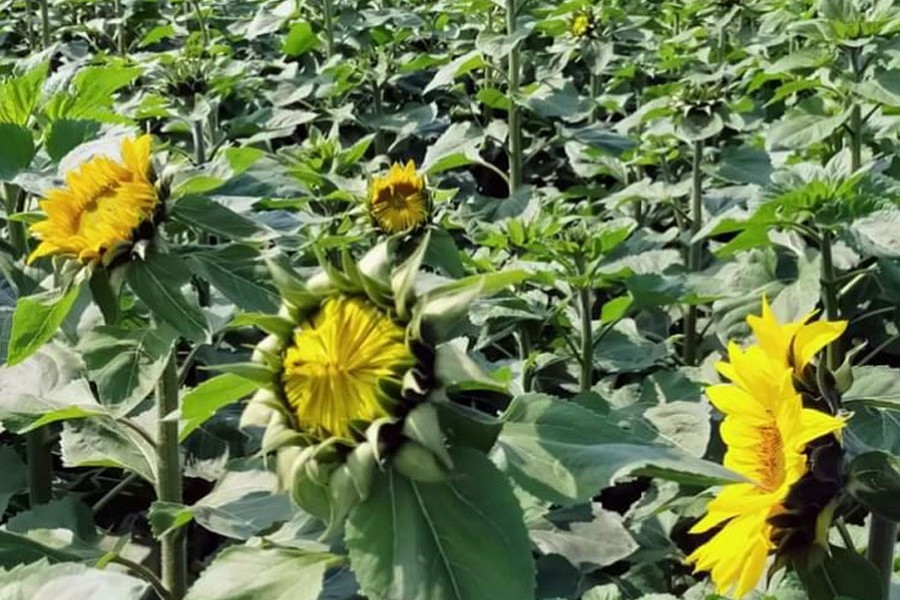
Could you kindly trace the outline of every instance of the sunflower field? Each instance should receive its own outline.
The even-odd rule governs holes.
[[[900,3],[895,0],[0,0],[0,600],[900,600]]]

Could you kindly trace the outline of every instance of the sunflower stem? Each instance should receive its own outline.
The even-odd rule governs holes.
[[[195,155],[195,162],[198,167],[206,163],[206,151],[202,120],[196,118],[192,123],[192,137]]]
[[[31,507],[49,502],[52,497],[52,458],[46,428],[42,427],[26,433],[26,459],[28,471],[29,502]]]
[[[332,0],[322,0],[323,22],[326,40],[326,58],[331,59],[334,54],[335,44],[333,25],[333,18],[332,13],[333,9],[332,4]]]
[[[4,183],[4,195],[6,200],[7,222],[9,241],[17,258],[27,253],[25,225],[24,223],[9,220],[8,217],[13,214],[24,210],[24,205],[25,195],[19,186],[9,183]]]
[[[117,21],[116,30],[117,51],[120,56],[124,56],[126,52],[125,25],[125,17],[121,0],[114,0],[114,9]]]
[[[590,104],[590,123],[596,123],[598,114],[596,100],[600,92],[600,77],[591,71],[589,81],[591,106]]]
[[[26,18],[24,22],[24,25],[29,48],[34,50],[36,45],[36,39],[32,25],[32,21],[34,10],[33,0],[25,0]]]
[[[510,196],[514,195],[522,185],[522,172],[523,156],[521,122],[521,113],[520,108],[517,104],[517,97],[520,86],[520,50],[518,42],[511,47],[508,56],[508,73],[509,91],[508,128],[509,180]],[[512,37],[517,29],[517,0],[506,0],[506,10],[507,34]]]
[[[832,233],[825,229],[820,237],[822,299],[826,318],[831,321],[838,320],[840,316],[838,297],[837,282],[832,253]],[[829,370],[833,372],[842,364],[841,348],[837,339],[826,348],[826,364]]]
[[[39,0],[41,18],[42,44],[42,48],[45,49],[49,47],[51,42],[50,32],[49,9],[48,4],[49,0]]]
[[[868,559],[880,570],[882,589],[886,597],[890,588],[893,571],[894,553],[899,524],[872,512],[868,544]]]
[[[177,420],[166,420],[167,416],[178,409],[179,404],[178,391],[178,374],[176,362],[176,349],[173,345],[162,375],[157,385],[158,434],[157,438],[158,467],[157,496],[159,501],[179,504],[183,501],[182,494],[182,478]],[[161,538],[161,570],[162,580],[173,600],[179,600],[184,596],[187,585],[187,551],[185,529],[181,527],[166,534]]]
[[[692,168],[692,180],[690,238],[688,249],[688,270],[692,272],[700,271],[701,266],[701,242],[694,239],[702,227],[702,167],[703,141],[695,141],[693,145]],[[696,305],[691,304],[687,307],[684,320],[684,337],[683,360],[686,365],[696,365],[699,340],[697,332],[698,309]]]
[[[583,255],[578,255],[575,260],[580,274],[587,279],[579,290],[579,311],[581,322],[581,337],[580,362],[581,366],[580,377],[580,391],[585,392],[590,391],[593,385],[593,352],[594,344],[592,322],[592,307],[593,301],[589,281],[590,275],[587,271]]]

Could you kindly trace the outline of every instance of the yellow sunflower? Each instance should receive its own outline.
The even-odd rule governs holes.
[[[29,257],[29,262],[43,256],[60,254],[73,256],[86,263],[102,258],[105,253],[132,240],[133,231],[142,223],[152,217],[159,201],[157,191],[153,183],[150,160],[151,136],[144,135],[134,139],[123,139],[121,146],[121,163],[106,156],[95,156],[67,174],[65,187],[52,189],[39,204],[46,216],[45,220],[33,224],[29,231],[42,241]]]
[[[691,533],[702,533],[721,526],[717,533],[687,558],[697,571],[708,571],[719,595],[732,591],[739,598],[755,587],[763,572],[767,557],[776,546],[772,539],[776,529],[769,520],[780,514],[791,487],[807,473],[806,446],[820,437],[839,432],[844,427],[844,420],[813,409],[805,408],[793,382],[794,366],[807,364],[816,352],[840,335],[844,327],[837,323],[820,326],[802,321],[781,325],[764,302],[762,318],[750,317],[748,322],[757,334],[759,343],[744,350],[732,342],[728,347],[728,362],[719,362],[716,369],[732,383],[710,386],[707,391],[710,402],[725,415],[720,431],[727,448],[723,465],[745,477],[747,482],[728,485],[709,503],[705,517],[692,528]]]
[[[799,376],[815,355],[827,345],[842,335],[847,325],[846,321],[810,321],[815,315],[814,310],[801,319],[792,323],[782,324],[777,320],[766,298],[762,297],[762,316],[749,315],[747,321],[753,332],[760,347],[773,358],[793,368],[795,373]]]
[[[590,34],[593,28],[593,19],[590,13],[586,11],[579,11],[573,15],[570,25],[570,32],[574,37],[579,38],[585,37]]]
[[[297,418],[300,428],[324,439],[331,436],[352,437],[352,421],[370,421],[388,414],[379,399],[379,381],[397,374],[412,363],[413,358],[405,340],[405,330],[367,300],[357,297],[335,297],[326,300],[309,322],[295,332],[293,343],[285,352],[283,362],[283,382],[285,395]]]
[[[374,178],[370,186],[369,209],[371,215],[382,230],[388,233],[407,231],[424,224],[428,216],[429,209],[424,177],[418,173],[412,160],[404,166],[398,163],[393,164],[386,175]]]

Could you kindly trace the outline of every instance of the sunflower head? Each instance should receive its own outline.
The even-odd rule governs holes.
[[[145,135],[135,138],[126,138],[121,143],[119,157],[99,155],[92,157],[66,174],[64,187],[51,190],[39,204],[47,218],[30,226],[31,233],[41,241],[29,257],[29,262],[41,257],[51,255],[69,256],[85,263],[100,261],[107,262],[119,249],[132,243],[136,232],[143,224],[152,221],[160,201],[150,160],[151,136]]]
[[[595,26],[594,18],[591,12],[586,10],[579,10],[573,14],[570,22],[569,31],[572,36],[579,39],[590,36],[594,30]]]
[[[412,160],[403,165],[397,163],[393,164],[386,174],[374,178],[370,184],[368,208],[373,219],[381,229],[387,233],[395,233],[408,231],[423,225],[429,216],[430,204],[424,176],[418,173]]]
[[[243,412],[242,426],[263,428],[262,451],[276,453],[280,480],[300,507],[337,528],[352,505],[365,496],[370,475],[377,466],[389,464],[407,477],[422,481],[438,481],[449,476],[452,466],[439,414],[449,409],[458,388],[469,402],[483,394],[505,394],[505,385],[490,385],[491,378],[472,363],[460,369],[460,350],[444,342],[458,335],[453,325],[465,316],[467,304],[489,285],[478,277],[467,282],[450,280],[419,297],[414,283],[430,240],[427,231],[418,248],[397,260],[399,241],[391,237],[354,262],[344,250],[339,266],[322,256],[322,270],[308,280],[300,277],[283,256],[270,258],[269,265],[284,302],[278,315],[267,315],[258,325],[271,334],[256,346],[253,359],[262,368],[254,379],[260,387]],[[454,417],[454,429],[465,429],[467,418]],[[503,287],[514,279],[503,273]]]
[[[719,362],[716,369],[731,383],[709,386],[706,393],[712,403],[725,416],[719,429],[727,448],[724,461],[726,467],[744,476],[747,481],[726,486],[708,505],[706,516],[692,528],[691,533],[716,532],[687,558],[698,571],[708,571],[718,593],[742,596],[756,586],[763,572],[768,555],[774,551],[794,551],[817,538],[808,528],[816,529],[837,491],[835,469],[828,467],[839,455],[838,437],[845,423],[844,419],[804,405],[803,394],[795,388],[797,370],[807,369],[817,352],[840,335],[846,324],[841,322],[810,322],[808,317],[794,323],[780,324],[764,300],[762,317],[750,316],[747,321],[756,334],[757,342],[744,350],[732,342],[728,347],[728,361]]]

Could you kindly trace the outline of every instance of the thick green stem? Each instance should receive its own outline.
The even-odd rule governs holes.
[[[196,21],[197,19],[203,41],[204,50],[208,49],[210,45],[210,39],[208,29],[206,25],[206,21],[202,11],[202,8],[198,0],[192,0],[191,4],[194,10]]]
[[[197,166],[203,165],[206,161],[206,154],[205,141],[203,131],[203,124],[201,120],[197,119],[192,122],[192,134],[195,157],[195,162]]]
[[[157,385],[158,433],[157,439],[158,455],[158,468],[157,497],[159,501],[179,504],[183,501],[182,494],[182,475],[177,420],[165,420],[166,416],[179,408],[178,388],[178,375],[176,363],[176,350],[173,348],[163,373]],[[179,600],[184,596],[187,586],[187,548],[184,528],[179,528],[161,538],[161,570],[162,580],[174,600]]]
[[[334,54],[335,45],[333,25],[333,17],[332,13],[333,9],[332,4],[332,0],[322,0],[323,19],[323,23],[325,31],[326,41],[326,58],[331,59]]]
[[[34,51],[36,46],[36,40],[32,24],[34,9],[33,0],[25,0],[26,18],[24,22],[25,30],[29,48]]]
[[[510,50],[508,57],[509,104],[508,117],[508,129],[509,179],[510,195],[515,194],[522,184],[522,173],[523,155],[522,140],[521,111],[517,103],[517,97],[520,85],[520,50],[517,43]],[[507,0],[506,7],[507,35],[514,36],[517,26],[517,0]]]
[[[598,114],[597,105],[597,98],[600,94],[601,84],[600,77],[592,72],[589,80],[591,105],[590,106],[590,122],[592,123],[596,122]]]
[[[850,116],[850,129],[851,169],[855,172],[861,167],[862,141],[862,131],[863,125],[861,113],[861,108],[859,104],[854,104]]]
[[[7,220],[9,242],[13,249],[16,258],[22,256],[27,253],[25,223]],[[23,211],[24,207],[25,195],[19,187],[13,184],[4,183],[4,195],[6,203],[7,216]]]
[[[373,81],[373,98],[376,117],[376,122],[380,125],[384,113],[382,97],[382,87],[375,81]],[[381,155],[386,154],[387,150],[383,133],[380,127],[376,127],[374,141],[374,147],[377,155]]]
[[[838,284],[832,256],[832,233],[826,230],[822,232],[820,245],[821,259],[821,273],[820,280],[822,291],[822,297],[826,318],[831,321],[839,320]],[[832,342],[826,349],[826,366],[833,372],[840,366],[843,360],[839,339]]]
[[[50,33],[49,9],[48,4],[49,0],[39,0],[40,5],[42,40],[42,47],[45,49],[50,46],[51,40]]]
[[[867,554],[870,561],[879,569],[881,576],[882,589],[884,593],[884,597],[888,597],[892,579],[894,558],[894,549],[898,532],[898,524],[881,516],[873,513],[871,519]]]
[[[593,384],[593,348],[592,311],[592,293],[589,287],[584,287],[579,291],[581,326],[581,359],[580,390],[584,392],[591,391]]]
[[[26,433],[26,459],[28,472],[29,498],[31,507],[49,502],[52,497],[52,459],[50,447],[48,442],[46,429],[42,427]]]
[[[114,9],[117,20],[116,32],[117,50],[119,55],[123,57],[126,53],[125,20],[125,15],[122,6],[121,0],[114,0]]]
[[[700,240],[694,239],[702,227],[702,167],[703,141],[695,141],[693,146],[691,207],[690,239],[688,251],[688,270],[692,272],[700,271],[701,266],[702,248]],[[684,322],[684,336],[683,359],[686,365],[696,365],[699,343],[697,328],[698,310],[696,305],[689,305],[686,310]]]

